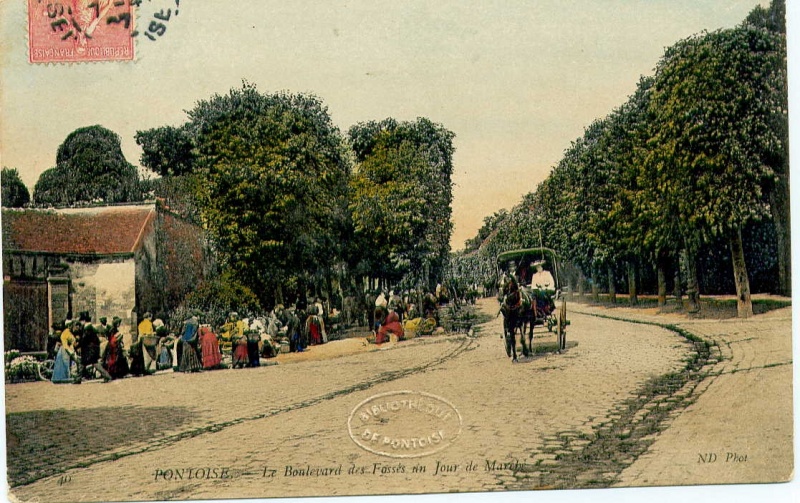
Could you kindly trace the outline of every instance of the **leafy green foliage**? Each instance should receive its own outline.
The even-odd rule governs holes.
[[[508,210],[502,209],[493,214],[484,218],[483,224],[476,236],[470,239],[465,242],[465,252],[470,252],[478,249],[484,241],[486,239],[495,231],[501,223],[508,215]]]
[[[136,142],[142,147],[141,164],[162,176],[177,176],[191,173],[195,167],[195,162],[193,138],[191,133],[186,126],[177,128],[169,126],[165,126],[144,131],[137,131],[135,136]]]
[[[786,9],[785,0],[773,0],[768,8],[764,8],[758,5],[750,12],[745,21],[745,24],[755,27],[762,28],[778,33],[786,34]]]
[[[137,201],[141,199],[141,189],[138,174],[135,167],[126,161],[122,152],[119,135],[99,125],[76,129],[72,132],[58,148],[55,167],[49,169],[42,173],[34,188],[34,202],[39,205],[55,205],[72,204],[80,202],[98,202],[113,203]]]
[[[200,311],[208,322],[219,325],[225,321],[227,315],[232,311],[238,312],[242,318],[262,312],[259,300],[252,290],[240,281],[229,270],[219,276],[204,281],[186,296],[182,309],[187,314],[191,311]],[[181,322],[186,317],[184,313],[184,317],[179,316]]]
[[[280,93],[270,95],[259,93],[254,86],[245,83],[242,88],[198,102],[188,114],[190,121],[187,127],[194,134],[199,181],[195,188],[203,219],[226,266],[265,303],[272,303],[277,287],[297,276],[331,267],[340,255],[341,237],[347,224],[346,199],[350,166],[341,135],[331,121],[326,108],[318,98],[312,95]]]
[[[393,119],[357,124],[350,129],[349,135],[357,163],[357,169],[350,182],[351,193],[349,209],[352,215],[354,230],[354,244],[360,251],[352,254],[361,262],[354,269],[371,271],[372,275],[410,286],[429,286],[442,278],[449,251],[449,239],[453,229],[451,221],[453,133],[427,119],[421,118],[413,122],[398,122]]]
[[[772,126],[772,114],[782,114],[780,94],[772,83],[783,78],[784,59],[779,36],[765,30],[746,28],[720,31],[682,41],[668,50],[657,72],[651,104],[656,122],[651,143],[657,182],[663,184],[681,219],[697,231],[701,240],[735,231],[752,219],[759,219],[767,214],[763,190],[765,184],[774,182],[775,170],[767,161],[786,146]]]
[[[30,202],[30,195],[28,189],[22,181],[16,168],[10,168],[4,167],[0,173],[0,186],[2,186],[2,206],[14,208],[22,207]]]

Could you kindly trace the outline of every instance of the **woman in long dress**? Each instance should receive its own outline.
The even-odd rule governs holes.
[[[202,367],[207,370],[218,368],[221,366],[222,357],[217,336],[212,330],[210,325],[204,324],[200,326],[200,344],[202,352]]]
[[[104,357],[104,365],[107,371],[113,379],[117,379],[125,377],[129,371],[129,365],[124,353],[123,336],[118,330],[122,320],[118,317],[114,317],[109,334]]]
[[[236,311],[229,314],[229,320],[225,326],[227,331],[230,335],[230,339],[232,344],[232,368],[243,368],[249,364],[249,358],[247,344],[247,338],[245,334],[246,326],[244,322],[238,318]]]
[[[81,356],[80,354],[84,377],[92,378],[95,377],[95,372],[100,374],[105,382],[111,381],[111,377],[99,363],[101,352],[101,342],[96,329],[91,323],[87,323],[83,328],[80,341]]]
[[[77,358],[75,352],[75,347],[76,339],[70,330],[71,326],[64,329],[61,333],[60,339],[56,345],[57,351],[54,363],[53,375],[50,381],[57,384],[66,383],[80,382],[80,380],[75,380],[71,374],[71,368],[72,362],[77,362]]]
[[[309,306],[309,314],[306,320],[305,327],[305,332],[306,332],[309,345],[317,345],[325,343],[323,335],[325,331],[323,318],[318,315],[317,307],[313,306]]]
[[[173,369],[173,348],[178,342],[173,336],[169,335],[160,338],[159,344],[160,350],[157,365],[157,370],[164,370]]]
[[[386,308],[378,307],[375,311],[375,319],[381,321],[381,325],[376,334],[376,344],[380,344],[390,341],[393,335],[399,340],[403,340],[404,334],[404,330],[402,325],[399,320],[399,317],[395,311],[387,312]]]
[[[184,372],[195,372],[200,371],[202,367],[197,351],[198,340],[199,322],[197,316],[193,316],[184,322],[184,332],[180,342],[182,346],[180,361],[178,370]]]
[[[130,365],[130,373],[135,376],[140,376],[146,373],[145,370],[143,345],[143,341],[141,338],[132,344],[129,350],[129,355],[131,360]]]

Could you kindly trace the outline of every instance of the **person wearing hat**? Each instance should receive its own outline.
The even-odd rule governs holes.
[[[180,342],[182,346],[181,355],[178,366],[178,370],[182,372],[196,372],[201,370],[202,366],[198,352],[199,320],[197,316],[193,315],[184,321],[183,332]]]
[[[544,260],[537,260],[530,265],[536,269],[536,270],[531,279],[530,284],[531,288],[548,291],[555,291],[555,282],[552,274],[548,271],[543,269],[545,262]]]
[[[506,271],[504,271],[498,282],[498,286],[497,295],[498,301],[502,304],[506,296],[510,293],[518,290],[518,284],[516,274],[516,262],[512,260],[508,262]]]
[[[555,304],[551,295],[555,290],[555,282],[552,275],[549,271],[543,269],[544,260],[538,260],[530,264],[535,267],[537,272],[533,275],[530,286],[532,290],[533,296],[537,311],[545,316],[549,316],[555,308]]]

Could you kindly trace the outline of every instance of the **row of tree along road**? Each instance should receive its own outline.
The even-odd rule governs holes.
[[[667,49],[653,76],[642,77],[629,100],[585,129],[584,135],[574,141],[546,179],[509,212],[504,210],[486,218],[482,229],[452,263],[453,274],[472,282],[489,282],[495,275],[494,256],[508,249],[543,245],[553,247],[571,263],[570,284],[579,291],[589,282],[595,294],[601,288],[614,296],[620,279],[627,276],[628,290],[634,302],[640,284],[651,285],[664,306],[670,282],[678,295],[684,287],[695,310],[700,289],[708,293],[737,293],[739,317],[752,316],[751,284],[760,291],[790,295],[789,183],[785,13],[784,0],[774,0],[769,8],[756,7],[739,27],[691,36]]]

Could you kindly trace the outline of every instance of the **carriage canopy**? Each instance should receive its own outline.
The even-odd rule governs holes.
[[[553,249],[542,247],[532,248],[510,250],[502,253],[497,258],[497,266],[501,272],[506,271],[509,262],[514,262],[516,269],[513,273],[518,274],[521,269],[532,268],[534,263],[538,261],[543,261],[543,268],[552,274],[555,282],[555,288],[560,290],[561,286],[560,279],[561,273],[560,269],[561,265],[559,262],[557,253]]]

